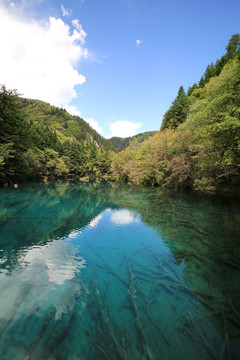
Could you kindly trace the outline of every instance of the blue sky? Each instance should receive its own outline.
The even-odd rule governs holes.
[[[186,0],[74,0],[70,1],[24,0],[0,0],[0,26],[1,36],[0,83],[4,83],[9,88],[17,88],[24,96],[44,100],[54,105],[64,107],[72,113],[80,115],[85,119],[104,136],[128,136],[141,132],[159,129],[163,115],[174,99],[180,86],[183,85],[186,90],[203,75],[207,65],[223,55],[231,35],[240,32],[240,1],[204,0],[197,2]]]

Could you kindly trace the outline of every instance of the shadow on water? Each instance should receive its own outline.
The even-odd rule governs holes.
[[[198,194],[177,193],[161,189],[136,188],[127,186],[61,182],[50,184],[28,184],[17,189],[0,189],[0,300],[1,304],[0,315],[0,356],[2,360],[39,359],[143,359],[238,359],[240,355],[240,289],[239,285],[240,263],[239,225],[240,221],[239,205],[233,200]]]

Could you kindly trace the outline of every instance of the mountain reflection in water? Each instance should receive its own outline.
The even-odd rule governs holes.
[[[239,236],[240,210],[237,202],[230,199],[221,199],[214,196],[173,192],[161,189],[134,188],[129,186],[112,184],[87,184],[68,182],[60,182],[51,184],[25,184],[16,189],[0,189],[0,337],[0,360],[45,359],[101,359],[150,359],[238,359],[240,355],[240,289],[239,285],[240,265],[240,249]]]

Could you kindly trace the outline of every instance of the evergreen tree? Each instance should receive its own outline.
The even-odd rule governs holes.
[[[228,61],[240,56],[240,34],[233,34],[226,48],[227,51],[226,56],[226,60]]]
[[[190,96],[193,92],[194,90],[198,88],[198,86],[195,82],[191,87],[190,86],[187,92],[187,96]]]
[[[7,90],[3,84],[0,89],[0,145],[8,145],[8,150],[11,146],[11,156],[6,159],[4,166],[4,171],[5,175],[12,179],[16,179],[24,177],[26,165],[23,155],[24,151],[28,149],[29,143],[29,126],[22,114],[20,110],[17,97],[19,96],[16,90]]]
[[[75,140],[71,142],[70,141],[66,141],[63,145],[63,151],[66,162],[70,172],[79,175],[84,175],[85,170],[85,166],[87,158],[85,147],[83,142],[79,142]]]
[[[170,108],[165,114],[162,122],[161,129],[162,131],[166,128],[176,129],[179,125],[185,121],[188,109],[187,96],[184,90],[183,86],[180,86],[177,97],[175,99],[172,103],[172,104]]]
[[[217,76],[221,73],[221,71],[226,63],[227,63],[231,60],[237,57],[240,57],[240,34],[234,34],[229,41],[229,42],[226,48],[226,54],[222,56],[220,60],[218,58],[214,66],[212,62],[211,65],[208,65],[204,74],[201,78],[199,82],[199,87],[204,87],[209,81],[212,77]]]
[[[211,65],[208,65],[203,76],[203,78],[202,76],[199,82],[199,87],[203,87],[208,83],[210,79],[216,75],[216,69],[215,64],[214,66],[212,62]]]

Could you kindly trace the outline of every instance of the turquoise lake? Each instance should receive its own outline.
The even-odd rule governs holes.
[[[21,185],[17,188],[0,188],[0,360],[105,360],[177,360],[240,359],[240,204],[236,199],[222,198],[206,194],[174,192],[162,189],[134,187],[114,184],[85,184],[78,182],[57,182],[48,184],[34,183]]]

